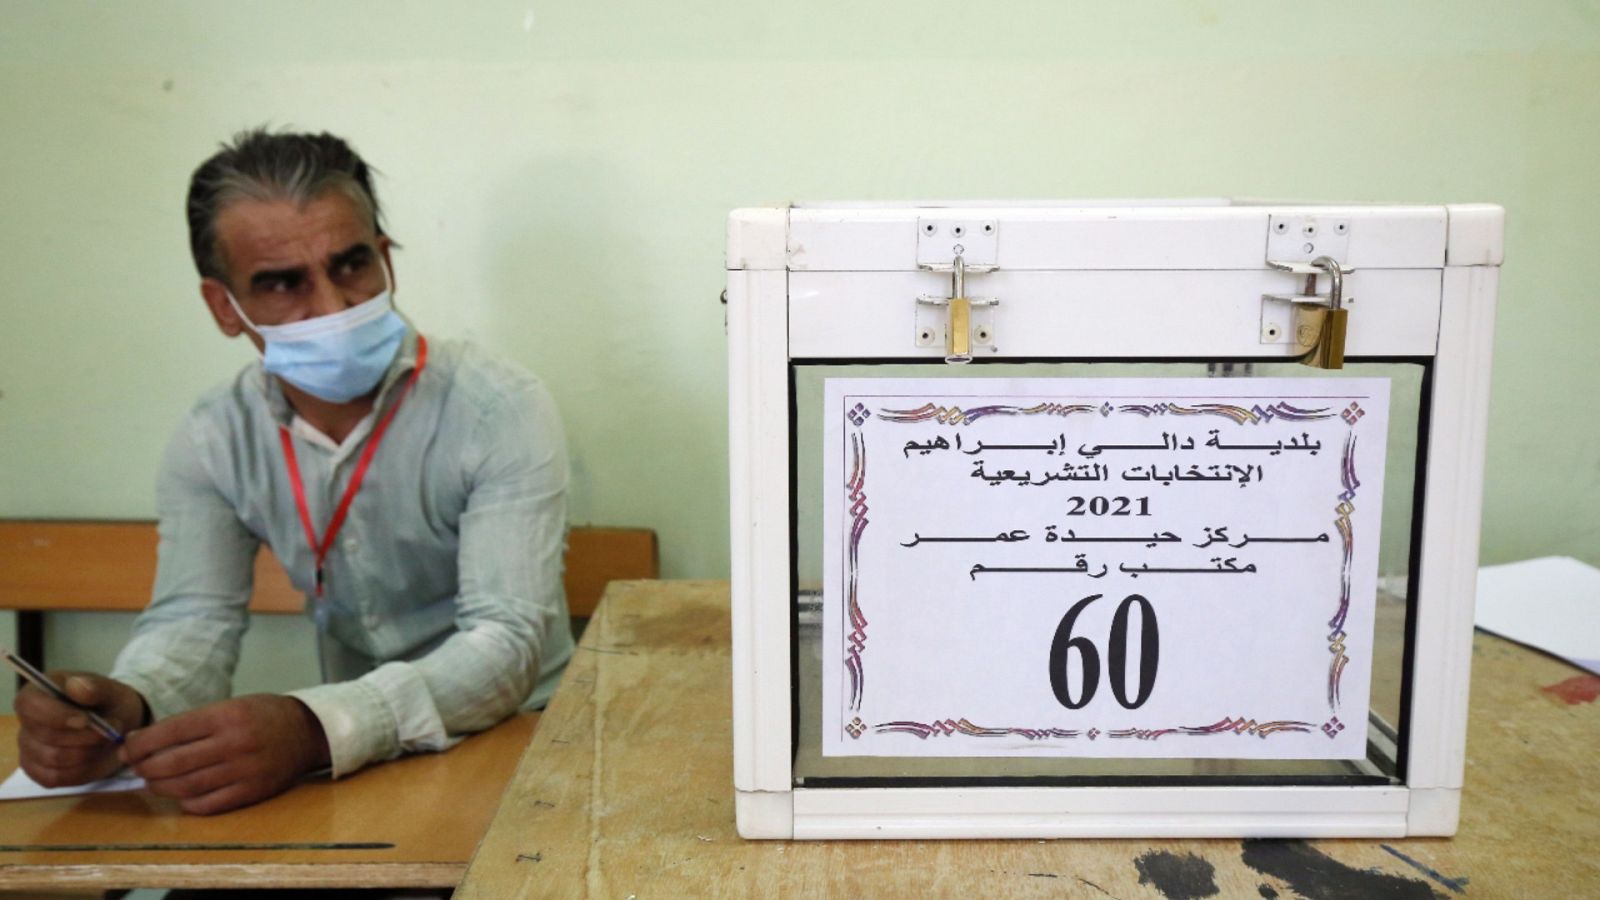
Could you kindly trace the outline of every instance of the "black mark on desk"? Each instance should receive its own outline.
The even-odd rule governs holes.
[[[1078,876],[1077,880],[1083,884],[1093,888],[1106,896],[1111,897],[1115,900],[1117,900],[1116,896],[1111,894],[1102,887],[1095,883]]]
[[[1465,886],[1470,882],[1466,877],[1448,878],[1432,868],[1410,857],[1398,850],[1386,844],[1380,844],[1381,849],[1400,859],[1455,893],[1465,893]]]
[[[1373,870],[1357,869],[1329,857],[1301,840],[1278,840],[1255,839],[1242,841],[1242,861],[1257,872],[1274,877],[1287,883],[1290,889],[1304,896],[1327,900],[1433,900],[1440,897],[1426,882]]]
[[[538,852],[531,854],[518,854],[515,861],[519,862],[528,861],[537,863],[542,861],[542,853]]]
[[[1193,854],[1176,854],[1163,851],[1150,851],[1136,858],[1133,862],[1140,874],[1139,884],[1150,884],[1169,900],[1197,900],[1219,894],[1214,878],[1215,870],[1211,863]]]

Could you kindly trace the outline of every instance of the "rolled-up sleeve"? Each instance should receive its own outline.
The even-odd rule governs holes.
[[[562,579],[568,463],[564,437],[553,401],[539,382],[525,375],[479,411],[461,462],[468,493],[459,524],[458,593],[454,600],[456,631],[427,653],[411,661],[388,662],[358,679],[291,692],[316,714],[328,737],[335,777],[405,752],[447,749],[467,734],[490,727],[519,709],[538,685],[548,647],[570,648],[570,639],[551,642],[553,632],[568,633]]]
[[[131,639],[117,658],[110,676],[135,688],[145,699],[154,717],[159,719],[228,697],[244,631],[258,540],[244,527],[208,472],[200,447],[206,436],[203,424],[192,414],[167,444],[157,482],[159,533],[157,574],[150,604],[137,618]]]

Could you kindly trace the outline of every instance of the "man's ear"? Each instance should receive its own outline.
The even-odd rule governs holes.
[[[245,331],[245,325],[229,300],[226,287],[220,280],[212,277],[204,277],[200,283],[200,291],[205,304],[219,330],[229,338],[236,337]]]
[[[396,275],[393,265],[390,251],[393,244],[392,240],[386,235],[379,235],[377,239],[378,247],[383,263],[386,267],[388,275],[391,294],[391,303],[393,303],[393,294],[396,289]]]

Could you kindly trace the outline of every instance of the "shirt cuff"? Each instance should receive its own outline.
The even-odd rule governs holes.
[[[333,778],[340,778],[372,762],[391,759],[404,752],[445,750],[462,740],[448,735],[423,679],[413,665],[393,661],[354,681],[316,686],[291,692],[287,695],[304,703],[318,719],[328,740]]]
[[[138,673],[114,671],[108,677],[129,687],[141,695],[149,713],[149,721],[153,723],[181,712],[186,711],[189,707],[180,694],[175,691],[164,690],[157,682]]]
[[[372,762],[390,759],[399,754],[393,719],[381,695],[373,688],[358,680],[316,686],[289,692],[289,696],[305,704],[320,722],[328,743],[333,777],[338,778],[351,773]]]

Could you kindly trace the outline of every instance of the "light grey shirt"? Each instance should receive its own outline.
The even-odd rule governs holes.
[[[314,556],[300,520],[278,430],[290,427],[311,519],[320,541],[371,434],[373,421],[392,405],[417,361],[417,335],[410,331],[385,377],[374,413],[339,445],[297,420],[274,379],[255,363],[196,403],[168,445],[158,480],[159,562],[152,599],[111,673],[142,693],[157,719],[229,697],[252,586],[253,561],[261,541],[269,545],[307,601],[307,613],[317,625],[323,684],[291,693],[310,708],[326,731],[336,776],[409,751],[444,749],[523,707],[543,704],[574,648],[562,583],[568,462],[555,404],[537,378],[460,341],[428,340],[425,368],[388,427],[326,560],[324,597],[314,597]]]

